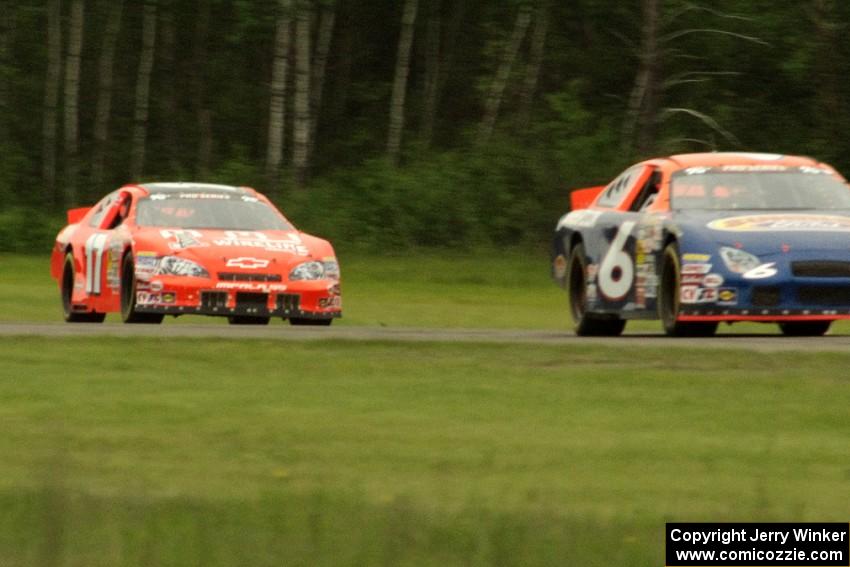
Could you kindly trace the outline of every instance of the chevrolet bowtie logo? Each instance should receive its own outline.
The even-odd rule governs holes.
[[[269,262],[268,260],[248,257],[241,257],[227,260],[226,267],[237,267],[247,269],[253,269],[264,268],[268,266]]]

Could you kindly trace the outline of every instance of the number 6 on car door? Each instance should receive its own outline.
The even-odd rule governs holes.
[[[620,300],[624,298],[632,287],[634,276],[634,264],[632,258],[624,249],[630,234],[636,223],[632,221],[626,221],[621,224],[616,235],[599,267],[598,278],[599,289],[604,296],[611,300]]]

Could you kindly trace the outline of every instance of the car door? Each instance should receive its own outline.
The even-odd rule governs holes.
[[[638,229],[645,214],[642,210],[632,210],[657,171],[651,165],[639,164],[626,170],[606,187],[594,204],[594,209],[601,212],[585,243],[588,259],[588,280],[591,285],[588,297],[592,311],[615,313],[626,317],[639,315],[639,311],[647,306],[644,300],[641,308],[636,301],[637,260],[645,260],[640,254]]]
[[[116,229],[120,227],[123,220],[123,214],[130,201],[130,194],[125,191],[116,191],[108,195],[97,204],[78,236],[82,242],[81,273],[84,280],[84,289],[90,306],[99,312],[117,311],[120,288],[120,263],[126,237],[122,234],[116,234]]]

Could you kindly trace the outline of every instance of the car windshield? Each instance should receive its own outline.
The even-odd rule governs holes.
[[[737,209],[762,210],[814,209],[820,210],[850,209],[850,187],[830,171],[813,167],[787,168],[783,166],[775,166],[769,171],[737,171],[751,166],[727,166],[720,168],[690,168],[674,174],[671,183],[671,208],[675,210],[733,210]]]
[[[291,230],[292,226],[271,206],[255,197],[242,194],[204,193],[155,193],[139,201],[136,216],[136,224],[140,226],[185,228],[190,229],[255,230]]]

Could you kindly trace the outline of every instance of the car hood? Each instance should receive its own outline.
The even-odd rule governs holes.
[[[146,228],[136,228],[133,237],[136,254],[172,255],[195,261],[212,270],[243,271],[259,270],[276,271],[287,270],[297,264],[315,258],[333,257],[333,251],[328,242],[297,231],[245,231],[200,229]]]
[[[811,211],[789,210],[763,211],[679,211],[676,215],[676,222],[683,231],[700,236],[719,245],[737,246],[755,254],[768,254],[790,249],[813,251],[850,251],[850,211]]]

